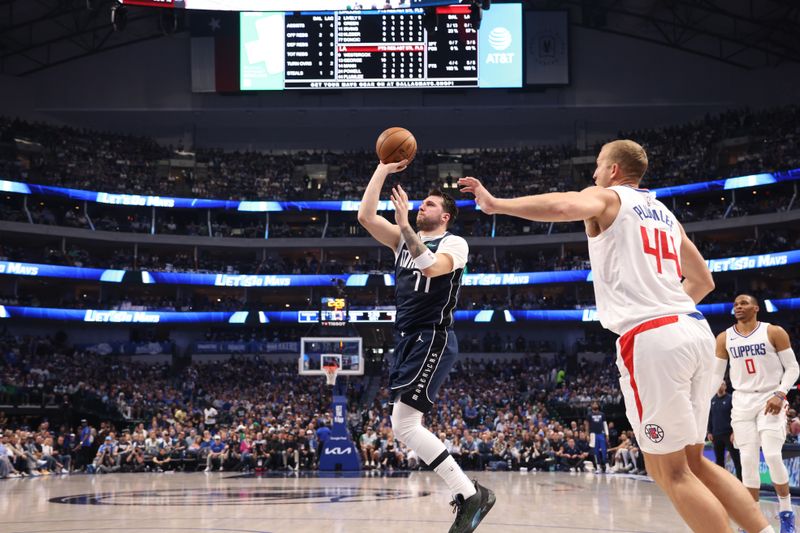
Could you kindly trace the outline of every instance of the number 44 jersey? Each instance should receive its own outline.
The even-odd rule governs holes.
[[[681,229],[674,215],[650,191],[626,186],[613,186],[608,188],[617,193],[621,202],[619,213],[613,223],[596,237],[588,237],[588,244],[598,316],[603,327],[620,335],[635,326],[652,318],[696,312],[696,305],[683,289],[680,261]]]
[[[784,372],[784,368],[774,347],[768,339],[768,331],[769,323],[758,322],[755,329],[747,335],[742,335],[737,329],[735,325],[726,330],[725,344],[729,359],[731,384],[736,392],[760,393],[765,392],[770,393],[778,389]]]
[[[443,235],[420,238],[432,253],[448,253],[453,260],[454,270],[446,274],[431,278],[425,277],[415,264],[405,242],[401,240],[399,247],[395,252],[396,308],[397,310],[395,328],[401,332],[408,333],[424,328],[447,328],[452,326],[454,309],[458,298],[462,276],[469,252],[466,240],[447,231]]]

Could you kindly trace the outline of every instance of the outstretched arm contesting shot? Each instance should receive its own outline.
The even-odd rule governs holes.
[[[476,177],[460,178],[461,193],[471,193],[480,209],[487,214],[508,215],[541,222],[583,221],[586,229],[598,318],[604,327],[620,336],[617,345],[617,365],[628,418],[640,449],[644,452],[646,469],[671,501],[688,525],[696,532],[728,531],[729,516],[748,532],[771,532],[767,521],[739,481],[723,469],[703,457],[711,396],[719,383],[714,376],[715,339],[704,317],[695,305],[714,289],[714,282],[703,258],[671,211],[654,194],[640,185],[649,164],[644,148],[631,140],[617,140],[602,146],[593,177],[595,185],[578,192],[551,193],[508,199],[495,198]]]

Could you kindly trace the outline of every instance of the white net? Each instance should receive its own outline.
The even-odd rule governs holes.
[[[338,372],[339,368],[334,365],[327,365],[322,368],[325,374],[327,385],[331,386],[335,385]]]

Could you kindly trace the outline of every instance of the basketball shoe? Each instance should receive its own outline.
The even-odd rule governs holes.
[[[490,490],[482,486],[476,481],[474,481],[476,492],[474,495],[466,499],[460,494],[456,495],[451,504],[456,515],[454,522],[448,533],[470,533],[474,531],[492,508],[496,501],[495,494]]]
[[[795,513],[792,511],[781,511],[778,515],[780,522],[780,533],[795,533],[796,530],[795,525]]]

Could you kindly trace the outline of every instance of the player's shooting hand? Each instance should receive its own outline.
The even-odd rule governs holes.
[[[775,415],[779,414],[784,405],[784,399],[777,396],[773,396],[767,401],[765,409],[765,415]]]
[[[458,184],[461,188],[460,193],[470,193],[474,195],[476,203],[485,214],[494,214],[496,211],[496,199],[482,184],[479,180],[473,177],[463,177],[458,180]]]
[[[395,219],[397,224],[400,228],[409,227],[408,212],[410,207],[408,197],[406,193],[399,184],[392,189],[391,200],[395,210]]]
[[[378,167],[386,171],[387,175],[401,172],[407,168],[409,161],[406,159],[395,163],[386,163],[380,162]]]

